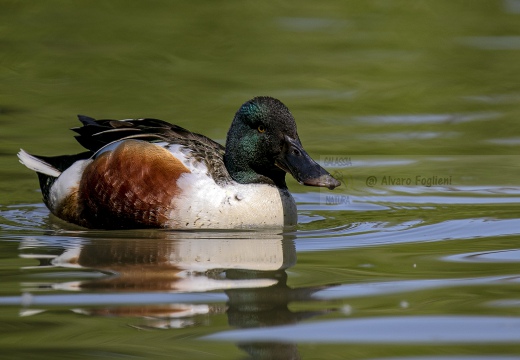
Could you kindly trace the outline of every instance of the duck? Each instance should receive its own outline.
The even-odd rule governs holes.
[[[300,184],[334,189],[341,183],[315,161],[304,149],[298,136],[295,119],[289,110],[280,100],[267,96],[258,96],[242,104],[236,113],[227,134],[225,146],[203,135],[191,132],[181,127],[159,119],[149,118],[114,120],[99,120],[78,114],[82,126],[70,129],[77,133],[76,140],[87,150],[74,155],[50,156],[32,155],[20,148],[18,156],[20,162],[38,175],[43,201],[53,215],[68,222],[90,229],[135,229],[140,228],[189,229],[241,229],[294,227],[297,223],[297,207],[286,183],[286,174],[292,175]]]

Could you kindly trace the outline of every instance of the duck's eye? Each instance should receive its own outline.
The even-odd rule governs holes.
[[[264,133],[266,131],[266,127],[263,125],[259,125],[257,129],[259,131],[257,132]]]

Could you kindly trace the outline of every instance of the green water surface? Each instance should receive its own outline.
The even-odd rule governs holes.
[[[0,340],[0,359],[111,359],[115,358],[162,359],[507,359],[520,357],[520,0],[456,0],[276,1],[268,2],[234,1],[69,2],[52,0],[41,2],[0,1]],[[105,231],[80,229],[52,217],[42,202],[36,176],[16,161],[19,148],[41,155],[69,154],[82,151],[69,128],[79,125],[76,114],[115,119],[145,117],[164,119],[222,142],[235,112],[243,102],[259,94],[277,97],[290,108],[297,121],[299,134],[306,151],[343,182],[334,192],[301,186],[292,179],[287,182],[299,206],[299,229],[283,233],[184,233],[161,231]]]

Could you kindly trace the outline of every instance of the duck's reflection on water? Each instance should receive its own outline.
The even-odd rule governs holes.
[[[89,307],[73,310],[79,313],[96,316],[130,316],[143,318],[142,328],[173,328],[197,325],[211,320],[208,314],[226,313],[230,325],[237,328],[267,326],[296,323],[302,319],[321,314],[325,311],[291,311],[288,307],[289,302],[310,300],[311,295],[323,287],[298,288],[294,289],[288,286],[286,269],[296,264],[296,253],[293,238],[287,235],[259,233],[177,233],[163,232],[164,236],[149,239],[99,238],[85,238],[82,244],[68,249],[50,261],[52,267],[68,267],[99,270],[107,275],[89,280],[49,284],[49,288],[55,289],[87,292],[134,293],[175,292],[179,293],[224,292],[228,299],[227,304],[196,304],[182,303]],[[239,344],[240,347],[255,357],[263,356],[274,351],[277,357],[298,358],[296,346],[291,344]]]

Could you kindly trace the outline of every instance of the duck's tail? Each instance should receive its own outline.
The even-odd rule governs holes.
[[[45,161],[41,158],[37,156],[32,155],[28,153],[21,148],[17,155],[20,162],[28,168],[38,173],[57,178],[61,175],[61,171],[56,168],[49,163]]]
[[[36,172],[38,176],[44,202],[50,208],[49,198],[49,194],[52,186],[61,174],[76,161],[89,158],[93,153],[89,151],[74,155],[69,155],[50,157],[39,156],[30,154],[21,149],[17,155],[20,162],[28,168]]]

